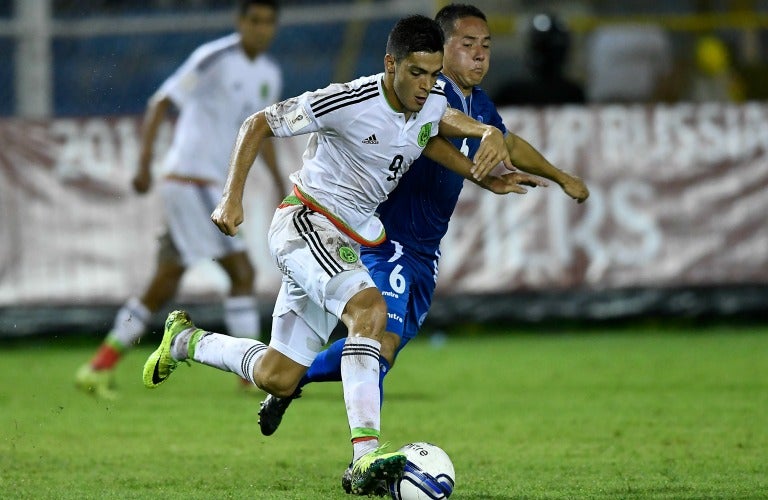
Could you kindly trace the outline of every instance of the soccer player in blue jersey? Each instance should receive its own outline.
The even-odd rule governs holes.
[[[436,282],[436,271],[440,254],[440,242],[445,235],[465,179],[422,155],[403,177],[399,185],[379,207],[378,212],[389,239],[377,247],[362,247],[361,256],[387,303],[388,320],[380,351],[380,384],[399,352],[416,335],[429,310]],[[441,9],[435,17],[445,34],[442,80],[449,105],[479,121],[495,126],[503,132],[512,163],[520,170],[546,178],[558,184],[566,194],[579,202],[586,200],[590,193],[583,181],[556,168],[526,141],[507,130],[493,102],[479,86],[489,69],[491,37],[484,13],[472,5],[452,4]],[[302,387],[311,382],[340,380],[340,362],[344,338],[332,344],[316,357],[293,396],[288,398],[266,397],[260,412],[260,427],[263,434],[270,435],[275,432],[289,403],[300,395]],[[472,159],[480,144],[477,139],[453,139],[455,147]]]

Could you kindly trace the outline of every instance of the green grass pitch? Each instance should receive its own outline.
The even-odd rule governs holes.
[[[383,438],[398,446],[410,441],[431,441],[443,447],[452,456],[458,476],[453,499],[703,499],[768,498],[768,328],[713,326],[698,328],[638,326],[634,328],[525,333],[465,331],[442,344],[421,340],[406,348],[387,381],[387,398],[383,411]],[[141,365],[159,337],[152,336],[127,356],[117,371],[121,399],[107,404],[75,391],[72,378],[76,368],[90,356],[97,341],[77,342],[64,338],[0,344],[0,497],[7,499],[129,499],[133,498],[236,499],[348,499],[338,480],[350,457],[348,434],[340,383],[315,384],[291,407],[276,435],[265,439],[256,425],[259,396],[241,394],[234,376],[200,365],[182,366],[164,386],[150,391],[141,386]]]

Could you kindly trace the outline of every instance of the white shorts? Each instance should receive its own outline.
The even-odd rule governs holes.
[[[223,190],[217,185],[202,185],[190,182],[164,179],[158,186],[159,191],[165,207],[167,227],[175,247],[184,265],[189,266],[200,260],[217,259],[246,250],[246,243],[240,232],[234,237],[224,235],[209,218],[217,205]]]
[[[304,364],[315,356],[327,342],[347,303],[354,295],[363,290],[375,286],[367,268],[363,265],[359,257],[359,244],[341,232],[325,217],[302,205],[293,205],[276,210],[270,227],[268,239],[270,251],[283,275],[281,287],[276,301],[273,317],[279,317],[292,311],[304,320],[314,333],[315,338],[292,339],[289,353],[278,345],[271,345],[294,361]]]

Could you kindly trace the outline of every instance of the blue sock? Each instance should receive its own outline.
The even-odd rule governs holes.
[[[311,365],[299,383],[299,388],[311,382],[336,381],[341,381],[340,363],[342,350],[345,344],[346,338],[342,338],[332,343],[327,349],[320,352]]]
[[[383,406],[384,393],[383,386],[384,377],[386,376],[390,369],[390,364],[386,358],[380,356],[379,360],[380,364],[379,384],[380,392],[380,406]]]

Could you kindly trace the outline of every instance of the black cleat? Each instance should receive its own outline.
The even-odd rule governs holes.
[[[268,436],[272,435],[278,428],[282,420],[284,414],[291,402],[301,396],[301,389],[297,388],[291,396],[284,398],[279,398],[269,394],[261,403],[261,407],[258,413],[259,417],[259,422],[260,429],[263,435]]]

